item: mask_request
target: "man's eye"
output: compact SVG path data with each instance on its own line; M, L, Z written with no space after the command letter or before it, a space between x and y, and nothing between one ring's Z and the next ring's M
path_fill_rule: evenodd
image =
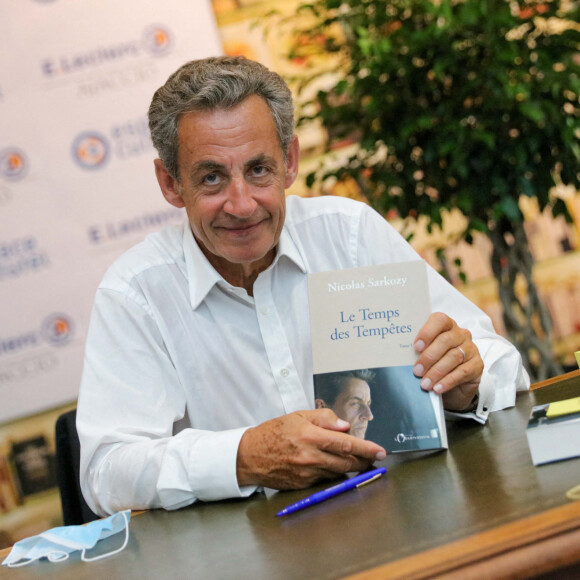
M264 165L257 165L252 168L252 174L257 177L260 177L264 176L269 172L268 168Z
M207 185L215 185L219 183L220 181L219 175L215 173L212 173L205 175L202 180L203 183Z

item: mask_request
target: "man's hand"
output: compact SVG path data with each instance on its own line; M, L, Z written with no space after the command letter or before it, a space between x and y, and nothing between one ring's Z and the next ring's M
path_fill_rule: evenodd
M421 386L424 390L433 390L437 393L442 394L444 407L449 410L461 411L468 406L477 392L484 366L478 350L472 340L471 333L467 330L460 328L453 319L442 313L433 313L419 332L414 344L415 348L420 354L414 368L414 375L422 377Z
M386 456L385 450L377 444L343 433L349 429L349 423L340 419L329 408L310 411L300 411L268 421L246 431L242 437L238 450L237 463L237 475L239 485L257 485L278 489L298 489L305 488L322 479L331 479L348 472L365 470L376 460L383 460Z

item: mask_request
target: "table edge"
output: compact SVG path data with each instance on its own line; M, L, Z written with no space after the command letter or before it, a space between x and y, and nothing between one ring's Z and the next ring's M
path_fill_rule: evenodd
M486 577L485 570L493 570L493 578L522 577L516 575L533 569L535 574L560 568L580 560L580 500L470 536L460 540L348 576L348 580L404 579L415 580L440 577L444 573L446 578Z
M564 374L531 384L530 390L534 390L545 387L576 377L580 377L580 369L577 369Z

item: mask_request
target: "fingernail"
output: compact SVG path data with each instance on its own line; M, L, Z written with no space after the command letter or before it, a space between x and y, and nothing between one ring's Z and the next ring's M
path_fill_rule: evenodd
M375 457L375 460L380 461L384 460L386 457L386 452L382 451L381 451L377 453Z
M427 390L431 387L431 380L428 378L424 378L420 381L420 385L422 389Z
M438 384L434 386L433 389L436 393L441 393L443 389L443 386L440 384Z
M343 429L343 428L347 428L350 426L349 422L346 421L339 418L338 420L337 418L337 427Z
M415 376L421 377L424 373L424 369L423 365L419 364L416 364L413 369L413 372Z
M421 352L424 350L425 346L425 344L423 340L418 340L414 345L416 351Z

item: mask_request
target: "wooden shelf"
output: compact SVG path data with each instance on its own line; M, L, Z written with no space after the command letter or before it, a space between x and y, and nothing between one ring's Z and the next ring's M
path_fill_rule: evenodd
M54 488L50 490L36 494L25 499L23 504L4 514L0 514L0 538L5 545L0 544L0 548L7 547L20 540L40 533L53 527L63 525L60 497L58 489Z
M6 547L21 539L35 535L53 527L63 525L61 504L58 488L54 487L48 490L30 495L25 497L22 504L5 513L0 513L0 548ZM12 442L24 440L36 436L45 436L50 448L54 452L54 437L56 421L61 414L75 407L75 403L70 404L0 425L0 453L8 457Z

